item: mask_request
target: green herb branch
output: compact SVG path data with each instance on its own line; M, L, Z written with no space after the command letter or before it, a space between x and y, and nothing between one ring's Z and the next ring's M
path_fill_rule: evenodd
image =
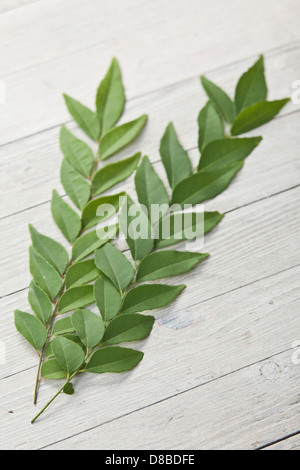
M33 277L29 292L29 302L34 314L15 311L15 326L40 355L35 393L35 402L40 377L50 380L65 379L65 383L34 419L33 424L61 393L72 395L75 390L71 382L74 377L85 372L97 374L126 372L136 367L143 358L143 352L121 346L125 343L144 340L151 332L156 318L142 313L166 307L178 297L186 286L164 284L157 281L189 272L208 258L209 254L169 249L174 245L187 240L186 230L179 230L185 223L186 205L193 207L216 197L226 190L244 165L245 160L261 142L261 137L240 137L272 120L290 100L267 101L267 88L264 69L264 58L260 58L238 81L233 100L219 87L203 76L200 81L209 99L198 118L200 160L197 168L193 170L189 156L180 142L172 122L168 125L161 140L160 155L167 176L168 188L159 177L147 156L139 154L98 169L98 161L106 160L131 142L146 124L146 116L121 126L115 126L124 111L125 97L119 65L115 59L97 92L95 113L65 94L66 104L75 121L89 137L100 145L96 159L88 145L74 137L64 126L61 132L61 146L64 157L61 172L61 181L68 197L80 212L81 216L54 191L52 202L52 217L72 247L71 261L62 245L31 228L30 270ZM119 215L119 229L124 234L130 253L128 257L110 242L118 227L106 227L100 235L93 227L108 220L112 213L99 214L97 209L108 203ZM225 217L218 212L204 212L204 224L198 226L196 208L185 229L193 231L194 238L210 233ZM135 173L136 202L123 193L107 196L105 192ZM137 238L125 228L131 225L142 227L146 236ZM85 308L95 303L99 311L100 316ZM140 207L137 224L131 210ZM158 214L151 211L156 205L164 209ZM120 207L120 195L124 196L126 203ZM170 228L167 237L164 231L165 223Z

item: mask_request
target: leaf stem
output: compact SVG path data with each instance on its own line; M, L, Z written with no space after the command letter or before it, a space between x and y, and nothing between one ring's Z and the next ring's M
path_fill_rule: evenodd
M45 352L50 340L51 335L55 321L58 309L59 301L61 297L65 290L66 285L66 281L65 276L68 269L73 263L72 257L67 266L63 275L63 283L60 291L57 296L53 311L51 316L48 322L49 325L47 329L47 333L48 333L46 342L41 351L39 361L36 379L35 383L34 392L33 404L36 405L37 401L39 385L41 377L41 370L44 359ZM94 175L97 170L99 162L98 155L98 151L94 158L94 165L89 179L90 181L91 189L89 201L93 200L92 187L91 182ZM77 238L81 236L83 231L81 230Z
M45 352L49 342L54 324L58 308L59 300L65 288L65 276L63 282L63 283L60 291L56 299L56 300L52 314L48 322L47 335L47 339L41 351L39 361L37 374L34 391L34 400L33 402L35 406L37 403L38 390L40 379L41 368L43 363ZM72 262L72 259L68 264L64 274L66 273L67 269L71 266Z
M69 375L66 382L63 386L53 397L45 406L36 416L31 422L31 424L34 424L35 422L47 409L63 391L67 384L69 384L72 379L80 373L82 373L86 370L82 369L84 370L81 369L82 365L78 370L73 373L69 378ZM86 362L93 353L96 348L93 348L90 350L87 349L85 359Z
M64 385L54 396L46 405L36 416L31 422L31 424L35 424L34 423L43 413L52 403L62 392L64 388L69 382L68 380Z

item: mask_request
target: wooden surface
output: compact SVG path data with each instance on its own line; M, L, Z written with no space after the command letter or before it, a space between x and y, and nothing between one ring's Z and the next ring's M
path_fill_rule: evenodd
M173 281L187 284L188 288L172 306L156 313L157 321L150 339L135 346L145 351L145 359L137 369L124 375L89 376L75 381L76 393L73 397L62 396L34 427L29 424L36 410L32 404L32 392L36 371L37 356L14 329L13 310L27 310L29 223L63 242L50 216L49 205L52 187L64 194L59 182L60 153L57 139L62 122L81 135L66 111L61 95L64 91L92 107L95 90L113 56L118 57L122 67L128 100L125 121L147 112L150 117L149 125L135 144L120 155L127 156L140 149L147 154L164 180L165 176L159 160L158 145L166 124L172 120L193 161L198 161L196 116L206 100L199 83L199 74L205 74L232 94L238 77L264 52L271 100L292 95L292 83L300 78L300 32L298 22L300 10L298 0L251 0L247 2L211 0L208 4L202 0L153 0L142 7L139 0L2 0L0 7L1 79L6 84L7 100L0 108L1 212L0 344L7 350L5 363L0 363L0 449L242 449L299 450L300 440L299 366L293 362L294 343L300 339L300 212L300 105L291 102L276 120L254 133L263 135L264 141L249 159L230 189L205 207L227 213L219 228L206 238L204 251L211 253L211 259L192 272ZM55 393L58 384L42 383L39 408ZM131 193L133 185L132 179L120 186Z

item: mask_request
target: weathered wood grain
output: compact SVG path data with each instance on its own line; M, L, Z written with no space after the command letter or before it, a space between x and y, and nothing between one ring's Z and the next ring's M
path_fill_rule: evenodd
M247 207L241 212L237 211L227 215L218 230L219 237L213 233L206 237L207 242L204 248L216 259L213 269L218 269L219 263L221 267L228 265L231 273L236 270L240 273L232 275L222 268L218 270L225 279L221 286L229 285L230 288L242 285L241 283L261 278L267 269L267 275L281 270L296 265L299 260L299 242L298 233L300 221L299 212L295 209L299 203L300 187L275 197L267 199L259 203ZM28 271L28 253L27 248L30 243L28 230L27 226L29 222L43 232L47 226L47 235L63 242L63 238L50 216L50 203L45 204L2 220L1 225L3 236L0 260L2 265L0 297L27 287L31 277ZM247 187L250 195L255 193L248 176L246 168L226 192L204 206L209 210L218 210L222 212L235 209L241 203L239 195L244 194ZM210 284L209 290L216 292L217 286ZM206 276L210 274L211 261L209 261ZM235 187L240 181L240 193ZM240 256L244 257L242 266L240 266ZM256 172L254 179L258 180L259 176ZM246 257L249 264L245 265ZM250 197L248 201L253 202Z
M27 8L26 22L21 12L0 18L0 36L6 45L0 52L0 61L3 72L1 78L7 85L7 103L0 117L0 145L57 125L69 118L61 97L63 91L73 95L92 107L95 100L95 91L110 62L112 56L118 57L121 62L128 98L137 97L213 70L211 77L219 81L219 68L234 63L236 79L254 60L261 53L278 48L300 39L297 16L294 12L298 7L297 0L252 0L242 7L238 6L235 0L222 3L218 0L212 0L208 9L204 0L189 0L183 4L181 0L153 0L147 7L147 11L142 9L138 0L129 0L125 2L98 0L46 0L36 3L35 8ZM284 66L278 64L277 75L281 75L291 64L298 69L291 79L286 75L280 82L282 87L289 88L299 74L299 62L287 60ZM232 95L235 83L231 80L222 84ZM277 80L274 74L269 83L272 90L272 80ZM236 64L248 58L241 67Z
M170 449L229 450L252 450L269 441L281 432L285 432L293 427L297 429L299 423L298 416L300 409L298 390L300 368L291 364L290 353L286 352L222 378L216 381L130 415L111 423L106 424L47 448L56 449L145 449L166 450Z
M95 49L97 59L94 70L101 68L117 52L121 52L129 65L135 64L128 68L133 75L141 74L142 82L148 79L148 83L140 84L144 92L153 86L155 78L160 77L168 84L176 78L172 74L170 65L178 74L178 80L194 75L195 65L202 63L209 63L211 68L240 60L268 49L275 48L299 38L297 15L298 4L296 0L265 0L262 4L257 0L250 0L246 6L239 7L234 0L229 0L225 6L218 0L212 0L208 8L203 0L187 0L185 4L177 0L154 0L147 6L147 10L141 9L139 0L112 0L108 3L104 0L87 0L84 4L79 0L45 0L26 13L26 23L21 12L13 17L0 20L0 29L7 42L14 57L2 50L0 55L6 75L36 65L60 58L66 60L70 56L91 49ZM153 79L149 80L149 69L153 71ZM18 31L19 35L15 37L13 31Z
M59 172L62 156L59 146L59 127L47 131L5 146L0 147L0 159L2 167L1 178L1 211L0 218L28 208L36 204L38 194L39 203L49 200L51 190L59 184ZM159 160L159 142L167 124L172 119L182 142L186 149L194 149L197 145L197 117L200 109L206 101L198 77L161 91L153 93L130 102L124 118L128 121L145 111L149 112L149 122L141 137L135 143L110 161L117 160L139 150L148 155L153 162ZM254 180L263 183L263 195L270 195L268 184L278 191L294 185L299 174L298 167L297 150L299 146L300 132L299 134L300 118L298 114L272 123L252 133L252 135L264 135L264 141L251 158L251 162L255 161L258 167L253 171L263 176ZM273 98L289 96L291 83L300 71L300 46L291 51L287 50L267 57L268 75L271 79L270 90ZM211 77L233 89L233 85L242 71L250 64L241 64L235 67L231 66L211 75ZM291 103L283 111L283 115L300 109L299 107ZM280 171L281 178L273 174L267 178L263 175ZM195 151L192 155L196 164L199 152ZM55 125L61 123L56 116ZM71 124L69 128L73 130L75 125ZM253 188L254 193L258 183ZM259 199L262 194L256 194ZM249 186L254 184L252 179ZM284 165L281 170L280 165Z
M206 100L199 84L199 75L203 73L233 94L236 80L254 61L258 54L266 52L266 67L271 99L292 95L292 82L300 77L300 56L297 0L252 0L241 6L234 0L223 2L212 0L209 5L202 0L152 0L145 10L138 1L72 0L2 0L0 9L0 36L3 46L0 51L1 76L7 87L7 103L0 112L1 209L0 344L6 348L6 358L0 357L0 447L14 449L63 448L128 448L187 449L192 448L257 449L275 442L269 449L299 447L299 437L281 440L299 430L299 367L292 363L293 343L299 339L299 198L299 105L290 103L279 119L255 133L266 137L229 190L205 208L229 212L219 228L207 237L203 251L210 251L212 258L188 275L172 279L171 283L187 283L188 289L172 306L156 313L157 321L152 335L147 341L134 345L145 352L145 359L137 369L125 375L87 376L87 381L75 380L75 397L62 396L35 426L28 424L36 411L31 404L37 361L34 353L13 327L13 309L27 310L29 221L49 235L63 241L50 217L49 202L52 187L64 193L58 183L61 158L58 143L59 126L65 122L78 133L64 106L61 93L66 92L93 107L94 92L112 57L117 56L121 62L128 99L125 121L147 111L151 115L148 127L136 144L118 157L127 156L139 147L157 163L159 141L167 122L173 120L184 145L188 149L195 165L198 159L196 117ZM57 383L42 383L39 406L44 405L57 389ZM122 187L132 193L132 179ZM161 163L154 166L165 180Z
M296 401L293 388L298 382L298 367L292 367L292 349L286 354L287 362L278 381L272 375L274 359L266 360L264 384L261 390L260 365L236 378L233 385L218 384L218 378L251 364L264 360L292 347L298 327L299 295L299 271L298 267L204 302L195 291L196 305L177 310L159 312L153 333L148 340L135 345L145 351L145 359L138 368L128 374L95 376L87 375L84 381L79 378L75 382L76 394L72 397L61 396L44 417L32 427L29 422L36 410L32 405L32 386L35 375L35 356L9 324L9 312L4 322L8 327L3 338L14 338L9 344L8 372L17 374L0 381L1 444L11 448L39 448L94 427L197 386L211 382L210 389L223 390L232 406L229 424L238 419L237 406L243 416L253 413L252 418L248 420L249 427L261 428L261 433L269 427L260 425L262 418L259 411L261 407L266 418L269 414L276 422L276 432L263 436L270 441L257 438L252 442L249 435L248 446L257 441L265 443L272 442L286 433L284 416L291 415L290 427L286 425L287 431L291 432L297 418L296 412L290 401ZM211 418L218 429L227 429L226 420L219 416L219 407L213 397L209 405L210 390L205 400L193 398L187 408L194 403L193 407L203 439L207 424L199 415L206 416L206 410L216 408L216 413L211 412ZM140 436L132 446L141 448L147 442L149 447L172 448L167 436L158 435L155 442L146 421L138 418L130 425L127 430L130 435L140 428ZM177 423L178 434L183 436L176 446L185 448L197 444L185 434L191 418L189 413L175 413L177 417L184 416ZM39 406L43 405L54 394L58 384L42 383ZM106 449L112 445L102 432L96 447ZM122 432L119 440L114 441L115 448L120 449L130 445ZM160 421L156 413L155 421L148 421L159 433ZM247 439L248 428L240 429L241 439ZM232 445L239 443L230 425ZM89 437L83 434L80 445L88 445ZM123 429L119 420L114 423L114 429ZM246 377L250 380L249 388L244 388ZM217 445L221 440L220 436L210 444ZM177 408L164 402L166 409ZM223 431L224 445L229 437ZM201 276L197 276L201 286L198 293L202 290ZM257 400L256 388L262 393ZM280 400L280 414L276 407ZM236 425L236 434L242 421ZM258 411L253 411L255 401ZM230 408L226 405L229 419ZM147 440L148 431L152 441ZM9 297L5 302L9 308ZM281 392L284 387L289 393Z

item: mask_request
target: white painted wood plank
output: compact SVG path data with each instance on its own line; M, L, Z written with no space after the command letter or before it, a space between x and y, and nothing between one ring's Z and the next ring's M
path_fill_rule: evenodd
M10 11L18 9L18 8L33 4L34 3L42 1L40 0L1 0L0 7L0 14L10 12Z
M262 4L257 0L251 0L243 8L239 8L234 0L229 0L226 6L218 0L212 0L208 7L203 0L187 0L185 4L177 0L153 0L147 5L147 9L142 8L138 0L112 0L108 3L104 0L87 0L83 3L79 0L45 0L33 9L27 10L25 19L21 12L13 17L1 20L0 30L16 60L3 49L0 57L7 75L19 70L60 58L66 58L72 54L84 51L92 47L97 49L98 60L94 70L101 66L117 52L126 53L128 63L138 60L132 73L141 72L143 80L149 78L145 70L154 69L155 76L163 77L167 84L174 79L165 60L172 64L177 63L177 69L180 75L179 79L191 76L196 60L223 65L229 62L236 61L265 50L277 47L300 38L296 15L298 4L296 0L265 0ZM148 88L152 84L148 83L140 86ZM18 31L18 37L15 37L13 31ZM183 49L187 54L181 56ZM223 39L221 44L219 38Z
M295 451L300 450L300 434L297 435L292 437L288 439L286 439L280 442L270 446L263 450L272 451Z
M0 158L2 162L1 185L1 219L49 201L51 199L52 189L56 187L63 196L64 192L59 180L60 168L62 158L58 142L58 130L53 130L44 134L36 136L0 149ZM230 202L227 198L227 192L216 202L216 206L225 201L220 210L228 210L236 207L293 187L300 183L300 162L298 156L298 150L300 142L299 126L300 114L296 113L276 120L256 133L264 136L264 140L247 161L243 173L244 177L235 184L235 191L230 193ZM156 122L150 122L149 126L140 139L127 150L111 160L116 161L122 157L127 157L138 150L143 150L145 154L149 155L152 162L159 162L160 158L158 150L162 127ZM111 189L110 193L116 193L134 187L133 178ZM199 151L195 149L189 152L193 165L197 165L199 161ZM160 164L155 163L155 167L167 185L166 176ZM192 120L190 130L193 134L197 132L196 124ZM188 140L183 132L181 136L182 140ZM194 145L195 139L190 138L190 144Z
M299 240L298 233L300 222L299 213L295 209L299 203L300 188L245 208L242 212L234 212L227 215L219 228L218 232L213 233L206 237L206 244L204 248L214 256L214 263L220 263L224 267L228 261L228 267L232 273L236 270L239 274L231 274L226 270L222 274L227 279L220 281L224 288L234 288L243 284L290 267L295 265L300 261ZM2 238L0 259L2 267L0 278L0 297L27 287L30 279L28 271L28 247L30 243L30 239L27 226L29 222L48 235L62 241L62 237L50 216L50 204L48 203L2 220L1 225ZM246 192L255 194L255 186L250 185L246 168L240 173L227 191L216 199L204 205L207 210L231 210L241 203L240 196ZM240 267L240 255L248 264ZM208 261L208 267L213 265L215 270L218 265ZM209 268L205 275L215 275ZM260 177L256 171L254 177L257 181ZM212 284L207 290L212 290ZM236 190L239 182L239 191ZM216 285L212 291L216 291Z
M128 450L132 449L179 450L254 450L276 438L280 432L285 432L298 428L300 407L298 391L300 369L291 363L290 353L287 352L252 366L216 381L143 410L64 441L47 448L52 450L79 449L109 449Z
M0 428L2 441L15 448L40 447L82 431L168 396L238 369L289 347L295 339L294 332L299 330L298 306L299 293L298 270L292 270L278 276L294 273L289 278L281 277L276 286L267 284L271 278L226 295L226 299L216 298L204 304L199 302L291 267L299 263L298 218L295 214L299 201L299 191L293 191L256 205L256 209L239 211L228 216L216 234L208 237L207 246L219 263L210 262L184 278L190 290L170 308L158 313L157 329L143 348L153 348L153 357L130 375L105 378L99 391L99 377L89 378L91 404L101 401L106 404L113 400L112 406L94 410L85 403L84 385L78 382L78 395L72 398L64 397L54 408L61 411L59 417L49 413L51 431L49 436L48 419L33 429L24 419L32 417L31 398L35 371L30 369L36 360L13 328L12 311L26 301L26 291L1 299L5 319L3 323L4 341L9 341L9 351L14 337L14 346L9 362L1 371L1 376L14 375L1 381ZM3 137L2 144L58 125L68 119L60 97L61 91L67 91L83 101L92 104L94 90L99 80L99 70L105 70L112 55L120 57L124 71L130 70L125 80L129 98L128 111L133 116L144 111L147 104L158 130L149 135L145 148L154 160L162 130L162 116L167 122L181 111L183 127L179 129L186 149L195 147L196 137L181 101L186 98L186 109L196 117L204 95L196 103L195 96L199 89L198 78L180 82L185 79L291 41L299 39L295 1L268 0L262 4L254 0L232 17L224 14L236 3L232 0L225 6L214 0L209 10L205 8L199 23L200 2L189 0L189 9L177 0L153 1L146 11L136 9L137 0L129 0L124 13L124 2L68 1L44 0L44 8L38 5L26 9L26 19L16 11L0 18L0 32L5 35L5 46L0 53L8 90L8 99L1 128ZM299 167L294 157L296 153L296 120L287 119L291 126L286 132L286 145L281 147L282 155L289 153L284 166L277 153L273 158L272 175L268 165L262 168L271 184L250 186L250 181L259 179L256 165L252 167L251 179L239 178L214 209L228 210L287 189L298 184ZM58 169L53 140L41 138L33 149L35 157L31 160L31 141L25 152L21 145L4 148L17 149L21 186L13 192L12 178L6 187L8 199L16 198L16 191L25 192L24 202L12 205L6 215L27 208L36 203L38 194L42 194L42 202L46 201L44 190L57 181ZM28 245L27 221L35 221L38 228L42 229L49 224L49 235L57 233L49 220L49 207L45 205L4 221L3 257L4 283L11 277L3 292L9 293L28 284L26 249ZM251 393L250 406L258 405L258 424L249 425L247 410L241 412L244 433L234 441L248 446L248 429L255 430L264 445L294 431L295 410L292 416L289 397L280 406L283 422L278 423L278 414L274 401L282 390L275 389L257 402L255 393ZM299 48L284 49L284 55L270 54L267 65L272 63L272 97L289 94L291 83L299 75ZM232 93L234 79L252 62L254 58L222 70L225 88ZM38 151L52 158L55 177L49 179L49 166L41 171L39 180L32 177L30 168L37 168ZM116 16L115 28L99 28L100 21L107 22L113 12ZM218 381L213 397L224 396L227 387ZM53 384L43 387L42 398L46 399L54 390ZM183 435L190 418L192 403L180 429ZM167 23L156 13L170 6ZM211 32L218 30L227 39L221 48L219 37ZM286 380L286 387L294 387L295 374ZM250 309L256 311L251 318L252 331L247 330ZM26 171L31 183L37 181L34 192L24 177ZM219 82L220 70L208 75ZM275 306L265 300L272 293L272 301L281 299ZM64 403L73 410L66 419ZM11 167L5 154L6 177ZM259 4L261 15L254 18L255 7ZM247 39L246 23L250 26L251 40ZM152 429L161 421L155 414ZM157 89L153 95L132 99ZM214 28L208 21L215 11ZM89 447L85 437L80 437L78 441ZM193 347L187 352L186 344L192 340ZM203 322L207 330L198 336ZM216 239L223 229L225 239ZM160 87L179 83L168 90ZM26 349L20 363L20 349ZM243 393L255 390L247 385ZM267 373L272 375L272 367L266 366ZM267 422L266 432L259 421ZM257 298L263 302L257 311ZM258 34L254 38L252 22ZM207 275L203 283L199 273ZM230 384L227 390L235 396ZM155 436L151 430L148 442ZM114 429L111 423L107 436ZM165 363L170 366L166 376ZM96 14L100 6L106 9ZM275 134L280 138L281 127ZM237 432L235 428L231 433L234 438ZM14 159L15 150L8 156ZM268 155L272 155L271 141ZM191 368L186 369L190 357ZM242 291L243 299L236 297ZM120 405L120 396L126 398ZM290 105L289 111L298 109ZM179 349L183 356L178 360ZM212 304L215 314L211 317Z
M101 0L45 0L26 10L26 21L21 13L7 16L6 21L0 19L0 32L6 45L0 52L0 62L4 71L0 78L5 81L7 88L7 103L0 117L0 145L55 125L68 119L61 94L67 92L93 107L95 91L113 56L117 56L121 62L128 98L130 99L161 88L241 60L251 56L251 63L261 53L300 39L296 10L298 6L297 0L252 0L240 9L234 0L225 3L218 0L212 0L208 9L204 0L189 0L184 3L180 0L154 0L143 10L138 0L113 0L109 2ZM292 64L297 70L292 79L296 80L299 73L299 61ZM287 77L280 83L289 89L291 82ZM235 84L231 80L228 90L232 95ZM284 68L279 66L278 74L284 73Z
M201 290L194 294L200 299L194 307L159 311L153 333L147 341L135 345L146 353L140 366L129 374L95 376L91 375L75 380L76 394L72 397L61 396L44 417L32 427L29 422L37 410L31 405L35 368L19 373L22 368L31 368L36 361L34 355L13 329L11 309L12 297L1 301L1 311L5 312L3 339L9 341L8 374L13 376L0 380L0 439L1 445L10 448L38 448L68 437L169 397L213 380L290 348L296 339L295 332L299 331L299 271L298 267L227 294L201 303L201 291L205 289L205 280L201 278ZM272 381L260 376L261 365L257 365L246 373L237 376L233 383L216 381L209 385L209 392L203 392L206 398L194 401L193 409L204 439L207 423L200 418L206 415L205 409L212 409L215 402L217 409L210 414L215 426L224 426L224 445L227 441L227 428L218 413L223 401L217 405L219 391L227 395L226 406L229 421L228 436L232 435L232 445L236 444L235 438L240 429L238 425L243 424L243 440L247 435L244 414L255 414L247 420L250 428L264 418L273 420L276 425L272 434L258 434L254 441L267 439L271 442L293 431L297 413L291 403L296 401L298 386L298 367L292 367L292 349L287 355L287 365L283 367L281 377L273 381L272 366L267 364L263 369ZM127 431L131 436L140 428L140 434L132 446L158 446L160 441L165 448L172 448L166 436L157 435L157 440L150 444L147 435L153 437L154 429L147 427L147 422L159 432L160 420L153 407L155 421L135 418L135 423L128 426ZM116 449L129 445L123 433L119 434L122 442L115 440L110 443L105 431L99 435L97 430L94 434L100 438L95 447L107 449L114 444ZM178 423L183 441L179 439L178 445L186 446L199 444L193 441L194 431L191 435L182 433L191 421L190 411ZM58 385L47 382L41 385L39 407L43 406L56 390ZM232 426L237 416L236 406L241 408L242 415L234 430ZM89 445L90 435L80 437L80 444ZM114 432L124 427L119 419L114 425ZM270 429L264 421L261 431ZM172 435L173 429L168 428L166 434ZM214 398L208 403L206 399L212 394ZM210 444L215 444L220 441L213 440ZM112 428L108 427L108 436ZM172 405L173 411L178 409ZM174 417L181 416L181 412Z
M59 172L62 156L59 146L59 127L0 148L1 174L1 218L50 199L51 190L59 185ZM149 122L141 137L130 147L111 160L115 161L131 154L137 150L142 150L153 161L159 160L159 142L167 124L172 119L186 149L195 149L197 145L197 116L200 109L207 101L201 89L198 78L194 79L140 98L129 103L125 119L129 120L147 111L149 115ZM250 194L256 194L257 198L268 196L273 193L276 184L276 191L280 191L299 183L299 160L296 153L300 143L299 126L299 116L291 116L269 124L251 134L256 135L264 135L264 141L252 156L250 164L253 172L248 184L253 185ZM291 51L286 50L279 54L268 56L267 65L272 97L276 98L289 95L291 84L297 74L300 62L300 47ZM248 67L249 63L227 68L211 76L232 89L237 77ZM283 112L283 114L300 108L291 103ZM191 153L196 165L198 158L197 150ZM249 192L245 191L246 204ZM73 130L75 125L71 124L69 128ZM260 188L256 187L261 182Z
M238 288L232 291L232 295L228 294L228 301L223 299L221 308L218 300L223 294L217 291L217 284L215 293L206 294L207 285L213 281L210 276L206 282L205 276L208 265L202 267L202 272L196 273L198 277L198 285L194 286L191 279L185 279L188 285L188 290L181 299L180 303L173 303L170 308L166 308L158 312L154 312L164 335L169 329L169 336L173 337L175 329L176 337L182 329L184 334L189 333L186 328L194 329L196 327L213 328L214 321L218 325L218 314L227 310L230 315L229 300L240 299L242 294L234 294ZM7 345L7 337L11 343L9 356L1 368L0 378L4 378L12 374L18 373L31 367L35 367L37 358L36 354L14 328L13 313L16 308L28 312L27 290L25 290L0 300L0 304L2 315L2 328L0 334L0 340ZM286 274L279 275L282 280L288 279L289 285L286 281L281 292L277 297L275 289L279 284L268 278L263 284L272 292L266 297L259 283L258 288L249 284L248 288L240 287L249 295L257 295L257 306L255 307L245 299L246 310L244 320L248 319L250 315L259 315L264 307L268 312L276 314L278 309L296 300L299 293L299 281L295 278L300 268L291 268ZM208 303L208 307L202 302L209 302L215 295L216 300L212 303L213 307ZM203 311L210 311L210 318L206 320ZM291 325L287 324L286 331L290 335L292 331ZM298 339L292 336L290 345ZM23 359L20 364L19 359L21 349ZM237 309L232 305L234 316ZM202 292L199 292L199 279ZM274 334L274 344L276 338ZM272 296L276 299L275 303Z

